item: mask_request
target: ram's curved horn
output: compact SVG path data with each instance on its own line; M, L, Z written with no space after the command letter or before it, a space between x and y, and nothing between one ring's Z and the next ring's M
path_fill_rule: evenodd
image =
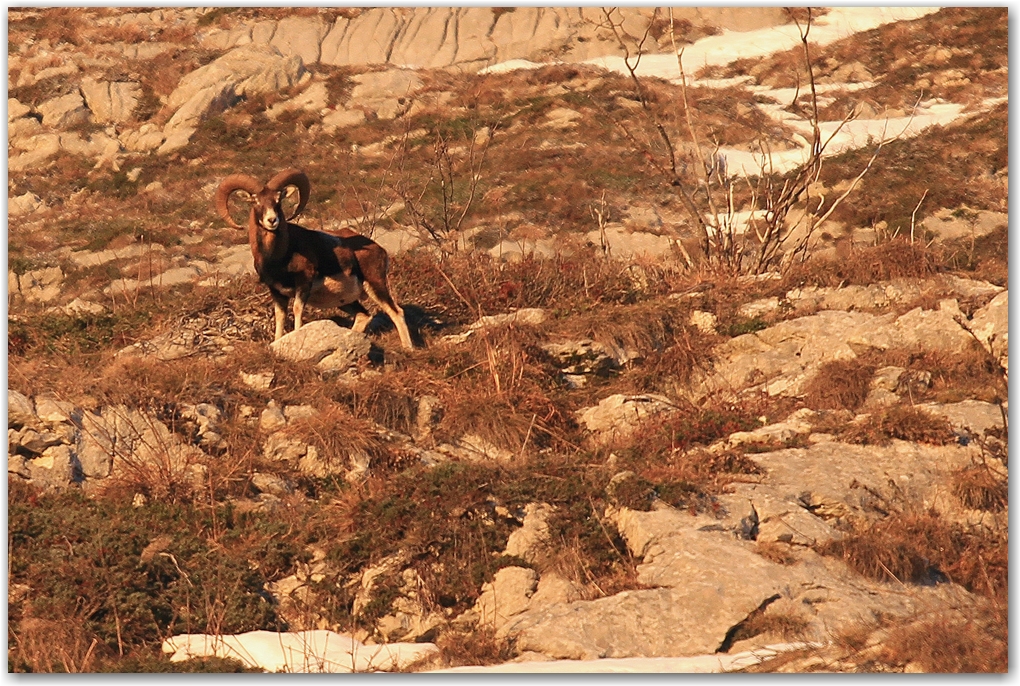
M231 194L238 191L243 191L252 196L257 195L262 188L261 184L253 177L243 174L233 174L226 177L219 186L215 196L215 205L219 214L231 227L239 229L244 228L233 220L229 212L228 201Z
M299 202L293 214L286 219L292 220L301 214L308 201L310 193L310 182L306 174L301 170L294 168L289 168L278 173L270 179L266 186L270 190L279 192L289 186L295 186L299 192Z

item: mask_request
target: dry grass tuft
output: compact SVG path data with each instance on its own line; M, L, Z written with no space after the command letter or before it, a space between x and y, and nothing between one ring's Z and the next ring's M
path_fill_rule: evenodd
M892 439L938 445L947 445L958 441L947 420L924 411L905 405L894 405L867 416L865 420L848 425L839 435L840 439L852 443L882 445L888 444Z
M810 623L802 616L788 612L771 612L766 611L761 613L753 613L742 623L732 637L732 642L748 639L763 634L768 634L770 638L774 637L783 641L794 641L804 637Z
M814 258L792 266L784 276L780 287L782 292L807 285L834 287L845 285L866 285L902 278L927 278L938 272L945 258L937 246L927 247L920 242L911 243L905 238L895 238L871 247L852 247L847 255L838 258Z
M310 417L292 420L283 431L287 435L316 447L320 458L330 471L346 468L354 461L368 457L373 465L390 465L395 459L399 462L399 458L389 454L386 443L378 436L378 427L369 421L355 418L344 408L335 405L319 411Z
M910 402L930 402L951 403L969 399L976 399L993 403L999 402L1009 395L1003 373L996 361L981 345L975 341L963 352L949 352L894 349L882 351L869 351L861 355L861 361L877 368L884 366L898 366L907 370L906 378L900 381L905 387L898 390L901 394L906 393ZM906 383L909 378L922 380L930 376L930 383Z
M952 491L961 501L968 508L992 512L1004 512L1008 504L1008 476L1001 474L986 464L977 463L956 471L952 476Z
M892 628L884 642L881 659L895 665L910 665L913 669L928 673L1005 673L1008 668L1008 626L1006 612L1003 608L981 613L976 617L963 618L956 614L936 616L911 624Z
M946 521L933 511L923 513L895 515L870 524L856 524L842 539L830 541L818 547L820 554L842 558L855 571L872 579L908 583L929 583L945 579L958 583L971 591L998 600L1003 600L1008 592L1008 551L1001 537L987 530L965 530L959 525Z
M10 631L13 645L9 653L11 671L42 673L82 673L94 671L99 658L109 653L108 647L102 643L88 630L87 623L78 615L57 620L29 617L23 618L16 629Z
M501 664L508 661L514 657L514 653L507 641L497 639L492 629L476 629L470 632L446 631L437 638L436 644L440 651L439 658L431 658L420 666L412 665L408 671L417 671L466 666Z
M755 550L758 554L767 559L778 564L785 565L791 565L797 562L797 558L792 552L790 546L785 544L773 541L758 541Z
M864 403L870 389L870 383L875 370L874 366L862 363L857 359L850 360L834 360L826 363L820 367L815 377L807 384L804 394L804 402L807 407L817 410L834 410L843 409L854 411Z

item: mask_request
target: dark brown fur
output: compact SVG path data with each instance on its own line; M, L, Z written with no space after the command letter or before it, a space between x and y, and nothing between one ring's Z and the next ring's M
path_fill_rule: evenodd
M273 299L276 318L275 340L283 336L287 303L294 298L295 329L301 328L305 304L341 308L355 316L354 330L363 331L371 319L361 302L367 294L393 320L405 348L411 348L412 344L402 310L391 297L387 276L389 259L385 250L370 239L345 228L331 233L307 229L290 221L302 210L307 200L309 186L307 178L301 171L290 169L279 173L261 188L253 178L242 175L231 175L224 180L217 192L216 205L221 216L235 228L242 228L230 218L227 202L232 192L241 191L248 193L251 203L247 228L256 270L262 283L267 286ZM280 203L287 186L297 186L301 196L297 210L288 220Z

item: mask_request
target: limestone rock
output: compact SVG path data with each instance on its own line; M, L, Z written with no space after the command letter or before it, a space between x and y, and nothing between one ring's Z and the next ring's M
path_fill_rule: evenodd
M10 122L25 116L31 112L31 107L22 103L17 98L8 98L8 120Z
M804 620L808 640L819 640L872 616L906 617L935 602L945 605L975 602L965 590L947 583L908 594L852 575L840 561L821 557L809 550L802 551L794 565L781 565L757 554L755 542L734 537L731 532L696 526L702 519L668 508L647 512L621 510L614 518L633 555L643 558L638 568L639 581L654 588L627 591L592 601L579 600L531 608L512 616L496 635L514 640L518 651L535 651L556 659L593 659L623 657L654 657L712 653L723 647L730 630L754 612L766 612L773 607Z
M102 123L111 122L118 123L128 121L137 106L141 95L141 86L134 82L117 82L101 81L91 78L84 78L80 88L95 121Z
M20 453L27 453L33 456L41 455L47 448L54 447L66 442L64 436L45 430L41 432L27 426L17 431L9 428L9 454Z
M961 238L977 238L988 234L999 227L1008 225L1008 213L984 210L961 212L947 208L942 208L925 218L920 224L923 228L931 231L939 236L943 240L949 240Z
M434 429L438 426L443 414L443 408L440 400L438 396L430 395L424 395L419 398L415 419L415 426L414 437L416 441L422 441L429 437Z
M35 398L36 412L37 416L43 421L49 424L56 424L74 421L78 415L72 403L60 400L51 396L39 396Z
M129 130L123 131L120 135L121 142L125 150L133 152L146 152L154 150L160 147L164 142L166 138L162 130L157 129L151 124L147 123L135 130Z
M301 60L303 64L312 64L319 61L320 55L320 45L330 28L319 17L286 17L277 22L276 29L269 44L275 48L283 55L297 55Z
M282 113L291 111L300 110L318 113L326 107L328 98L326 84L320 81L313 84L296 96L272 106L266 112L266 116L273 121Z
M727 437L726 444L730 447L736 447L742 445L767 444L782 444L799 435L810 433L812 428L810 419L817 414L809 409L803 408L796 411L783 421L767 425L753 430L736 432Z
M497 571L492 582L483 584L481 593L476 602L474 609L482 626L498 630L504 626L510 618L526 610L538 584L538 575L533 569L511 566Z
M78 458L84 476L89 479L104 478L110 475L112 468L114 453L114 447L118 442L115 428L100 415L89 412L84 412L81 419L81 431L77 447Z
M76 457L70 446L61 444L47 448L40 456L26 461L31 481L49 488L60 488L65 487L77 480Z
M628 436L638 427L641 422L656 416L676 412L678 407L666 397L656 394L648 394L630 395L616 394L604 399L596 406L582 409L577 412L582 425L600 442L608 442L615 438Z
M219 430L222 414L218 407L210 403L199 403L194 405L184 404L181 408L180 415L182 420L191 425L201 447L207 450L221 451L227 449L227 443L220 434Z
M29 191L22 195L13 198L9 198L8 205L8 215L11 217L17 217L27 215L37 211L45 207L43 201L36 195Z
M57 129L64 129L86 123L90 116L89 112L81 95L77 93L70 93L41 103L38 108L43 117L42 122L45 127Z
M513 312L505 314L491 315L483 316L469 326L469 330L477 330L486 328L511 324L515 324L535 326L542 324L546 320L547 316L546 311L540 308L522 308Z
M347 107L362 107L375 111L380 119L391 119L406 111L415 92L423 84L420 78L414 71L399 69L393 69L380 72L370 72L353 77L354 84Z
M50 267L27 272L19 277L19 293L28 303L48 303L58 299L62 291L64 275L60 267Z
M275 374L271 372L249 373L241 371L240 378L244 384L256 390L267 390L271 387L272 383L275 378Z
M690 324L692 325L702 333L710 335L717 333L718 318L713 313L699 310L695 310L691 312L689 320Z
M298 420L312 418L320 413L313 405L289 405L284 407L283 413L288 423Z
M260 416L259 423L259 430L267 433L272 433L286 426L286 418L282 410L275 400L270 400L267 407L263 411Z
M265 473L255 472L252 476L252 483L259 491L270 493L277 496L283 496L292 492L293 488L289 482L277 476Z
M366 121L366 115L362 110L354 109L338 109L324 116L322 120L323 132L327 134L335 133L339 129L347 128L359 125Z
M549 519L555 513L555 508L545 503L529 503L525 508L525 514L522 526L509 535L505 550L506 555L519 557L530 563L536 563L551 552L552 539L549 527Z
M877 315L865 312L828 310L778 323L761 331L738 336L717 347L714 369L694 381L692 395L699 398L714 392L739 393L743 391L766 392L770 395L796 396L800 394L822 364L830 361L856 359L854 348L893 349L916 349L960 353L971 345L971 337L957 322L962 317L955 300L944 300L938 310L914 309L898 317L893 312Z
M282 432L278 431L269 436L263 446L263 453L267 460L292 463L296 465L298 461L306 456L310 447L315 448L299 440L288 436Z
M8 426L18 428L22 426L33 426L37 424L38 420L32 401L24 395L16 390L8 389L7 395L8 403Z
M174 132L185 132L195 127L203 120L223 111L241 97L279 91L294 85L305 72L302 60L299 56L284 57L275 47L250 45L234 49L212 62L186 75L168 98L167 105L176 111L167 124L165 132L168 139Z
M829 522L838 521L849 516L869 518L880 517L903 506L906 502L919 503L953 516L943 492L950 472L968 465L974 454L973 449L957 445L933 446L893 440L888 446L864 446L830 442L818 443L807 448L793 448L748 456L765 470L768 482L781 497L802 504L814 514Z
M294 362L309 362L317 364L325 370L342 370L346 369L368 353L371 345L367 337L363 334L341 327L331 320L317 320L304 325L301 329L286 334L281 338L270 344L270 348L278 357Z
M190 482L192 474L191 468L206 457L199 448L186 444L160 420L137 410L118 405L104 408L100 414L82 412L80 437L77 450L84 474L89 478L101 478L112 473L159 473L165 482Z
M1003 409L996 404L975 400L965 400L960 402L947 404L930 403L918 404L918 408L947 419L954 430L974 436L979 436L990 429L1003 427Z
M615 346L611 347L591 339L583 339L576 341L570 341L563 343L547 343L540 347L551 356L565 375L603 376L621 367L628 362L639 357L638 353Z
M975 336L989 352L995 355L1003 369L1008 373L1008 291L1003 291L994 297L987 305L976 312L968 326Z
M611 223L606 226L604 231L595 230L585 234L585 239L590 243L597 246L604 243L611 255L616 258L629 260L643 256L651 258L660 258L670 256L674 254L676 239L663 235L640 231L633 231L617 223Z

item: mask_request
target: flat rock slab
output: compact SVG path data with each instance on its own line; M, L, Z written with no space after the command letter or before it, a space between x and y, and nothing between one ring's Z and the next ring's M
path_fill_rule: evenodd
M796 396L801 394L823 364L831 361L856 359L855 349L911 349L945 352L962 352L970 347L974 339L957 321L962 316L954 300L943 301L939 310L914 309L900 316L893 313L878 315L854 311L826 311L781 322L764 330L735 337L715 349L716 361L713 370L694 382L691 393L697 400L712 393L733 394L764 391L773 396Z
M851 516L875 517L899 510L907 503L920 504L922 508L934 507L951 513L954 503L947 487L949 473L968 465L977 454L975 448L956 445L936 446L894 440L887 446L865 446L834 442L822 442L807 448L793 448L748 456L766 471L765 480L778 494L787 499L800 502L813 513L827 520Z

